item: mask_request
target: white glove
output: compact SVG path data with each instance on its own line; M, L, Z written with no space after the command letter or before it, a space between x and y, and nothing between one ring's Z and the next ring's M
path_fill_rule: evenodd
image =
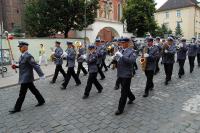
M80 56L82 57L82 58L86 60L87 59L87 55L85 54Z
M45 75L41 77L40 76L40 80L45 80L45 78L46 80Z
M158 46L158 43L155 43L155 46Z
M124 55L118 51L118 52L115 53L116 56L122 57Z
M149 57L149 54L145 53L144 56L145 58Z
M52 54L55 54L55 52L52 52Z
M179 43L179 47L183 47L183 46L182 42L180 45Z
M65 52L62 52L64 53L60 56L63 58L63 57L67 57L69 55Z
M168 50L163 51L166 53L168 53Z

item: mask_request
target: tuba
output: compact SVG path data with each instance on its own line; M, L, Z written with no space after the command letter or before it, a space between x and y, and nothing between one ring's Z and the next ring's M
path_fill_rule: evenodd
M147 62L147 58L144 57L144 54L147 53L148 49L148 47L144 47L142 57L141 55L140 63L142 71L145 71L146 70Z

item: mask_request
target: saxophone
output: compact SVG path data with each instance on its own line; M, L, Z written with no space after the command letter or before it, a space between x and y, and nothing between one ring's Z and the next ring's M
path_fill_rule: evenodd
M144 47L142 55L140 61L140 63L142 71L145 71L146 70L147 62L147 58L144 57L144 54L147 53L148 49L147 47Z

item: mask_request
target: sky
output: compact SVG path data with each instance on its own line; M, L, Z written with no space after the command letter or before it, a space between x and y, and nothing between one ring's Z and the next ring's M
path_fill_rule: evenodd
M156 8L158 9L160 7L168 0L155 0L155 1L157 4Z

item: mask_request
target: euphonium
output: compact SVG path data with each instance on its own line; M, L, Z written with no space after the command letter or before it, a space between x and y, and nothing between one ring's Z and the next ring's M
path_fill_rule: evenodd
M146 47L144 47L142 56L141 57L140 62L142 71L145 71L146 69L147 62L147 58L144 57L144 54L147 53L148 48Z

